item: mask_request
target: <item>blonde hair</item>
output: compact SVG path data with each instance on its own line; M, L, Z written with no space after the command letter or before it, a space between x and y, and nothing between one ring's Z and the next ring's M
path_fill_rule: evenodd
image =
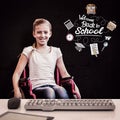
M33 23L33 31L35 31L35 27L39 25L44 23L48 25L50 29L50 31L52 31L52 27L51 23L47 20L43 18L37 18L39 19L35 19L35 21Z
M86 10L88 6L89 7L93 7L94 6L96 10L96 5L92 3L90 3L86 5Z

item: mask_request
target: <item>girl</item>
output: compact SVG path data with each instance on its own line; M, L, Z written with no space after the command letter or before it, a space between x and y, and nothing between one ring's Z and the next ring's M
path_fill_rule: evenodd
M14 97L21 97L21 93L19 89L18 82L23 71L27 63L28 63L29 69L29 77L31 81L32 85L32 89L33 93L35 93L37 98L55 99L56 98L65 99L63 98L67 99L69 98L67 92L62 86L58 86L55 82L54 77L54 72L56 65L59 70L62 78L69 77L71 77L70 76L66 69L63 61L62 54L60 48L55 47L51 46L47 46L49 45L47 44L52 34L52 27L49 21L45 19L41 18L38 19L36 19L33 24L33 37L34 37L36 41L34 45L32 46L25 47L22 52L15 70L12 78L13 82L14 93Z

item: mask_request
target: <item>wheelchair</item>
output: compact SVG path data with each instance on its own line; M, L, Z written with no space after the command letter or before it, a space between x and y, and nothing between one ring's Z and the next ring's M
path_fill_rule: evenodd
M65 78L62 79L59 72L58 68L56 68L55 71L55 78L56 84L62 86L66 89L70 99L81 99L81 95L79 90L76 84L73 79L73 77L69 77ZM26 98L31 99L29 98L33 99L37 99L36 95L32 92L32 85L30 80L28 76L29 72L29 70L25 68L19 81L19 86L22 96L23 99L28 99Z

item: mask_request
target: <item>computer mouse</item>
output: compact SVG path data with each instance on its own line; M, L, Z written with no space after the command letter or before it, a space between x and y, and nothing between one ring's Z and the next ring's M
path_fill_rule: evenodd
M19 108L21 102L20 98L12 97L14 98L10 98L8 101L8 109L15 109Z

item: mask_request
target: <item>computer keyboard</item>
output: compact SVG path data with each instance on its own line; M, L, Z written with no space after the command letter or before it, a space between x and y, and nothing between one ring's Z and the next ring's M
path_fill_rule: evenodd
M56 111L54 110L61 111L87 111L85 110L92 111L113 111L115 109L115 105L111 99L29 99L25 104L24 106L26 110L35 110L50 111Z

